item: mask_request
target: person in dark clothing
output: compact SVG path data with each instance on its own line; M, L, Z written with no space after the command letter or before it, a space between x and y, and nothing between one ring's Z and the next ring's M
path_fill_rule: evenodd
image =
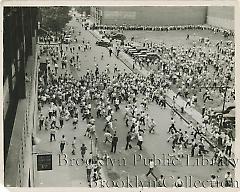
M80 147L81 153L81 160L84 161L84 157L87 150L87 146L86 148L85 144L82 144L81 149Z
M177 130L175 126L175 124L171 124L171 126L169 128L168 133L178 132L177 131Z
M233 187L233 179L231 173L228 171L225 175L225 180L224 178L225 182L225 187Z
M204 101L205 104L207 100L214 101L212 100L214 99L210 98L210 93L208 92L207 91Z
M116 148L118 140L118 137L116 135L116 133L115 133L112 139L112 143L111 152L116 153Z
M87 174L87 180L89 184L90 188L91 186L91 182L90 184L91 180L91 175L93 166L92 165L92 159L88 159L86 166Z
M121 49L117 49L117 58L119 56L120 50Z
M141 134L138 135L138 140L137 145L138 145L140 150L142 150L142 148L143 138Z
M203 105L202 110L202 117L204 117L206 109L205 105Z
M192 139L191 148L191 157L194 157L195 149L197 146L197 145L194 139Z
M130 150L132 147L130 143L131 141L131 132L128 132L128 134L126 138L127 143L125 149L126 150L127 150L129 146Z
M39 129L40 131L43 126L44 122L44 118L43 114L40 115L39 125Z
M60 151L62 154L65 147L66 143L65 137L66 136L62 135L62 140L60 142Z
M225 154L229 156L230 157L231 157L232 149L232 139L230 139L226 142L225 146L226 144L226 147Z
M111 58L112 53L112 49L110 47L109 51L109 55Z

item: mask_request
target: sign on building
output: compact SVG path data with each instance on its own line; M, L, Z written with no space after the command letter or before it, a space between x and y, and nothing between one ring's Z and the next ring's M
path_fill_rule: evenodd
M37 171L39 171L52 170L52 154L45 154L41 155L37 155Z

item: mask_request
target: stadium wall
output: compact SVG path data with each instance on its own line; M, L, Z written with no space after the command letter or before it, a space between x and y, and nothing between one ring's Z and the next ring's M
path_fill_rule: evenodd
M119 25L123 24L142 25L155 25L159 26L164 25L175 25L198 24L205 24L206 22L207 11L207 7L177 7L173 6L169 7L148 7L99 7L101 20L101 24L106 25L118 24Z
M224 28L229 29L234 29L234 7L225 7L221 6L217 7L215 6L213 7L208 7L207 16L207 24Z

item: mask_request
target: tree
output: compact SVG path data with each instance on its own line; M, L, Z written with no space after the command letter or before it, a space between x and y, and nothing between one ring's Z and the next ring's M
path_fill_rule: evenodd
M42 19L42 25L44 29L50 30L54 32L60 32L66 25L70 20L71 18L70 14L69 16L70 7L42 7L44 8L40 8Z
M87 14L85 15L90 15L90 7L88 6L83 6L81 7L75 7L75 8L78 13L82 13L84 12Z

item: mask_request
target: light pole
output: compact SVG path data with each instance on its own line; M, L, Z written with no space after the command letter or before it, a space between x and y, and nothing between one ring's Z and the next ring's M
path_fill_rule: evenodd
M212 88L223 88L224 90L223 104L222 109L222 114L220 123L220 127L222 127L223 117L224 109L225 111L226 97L228 88L231 88L228 86L228 82L227 80L226 86L222 86L208 87L199 87L202 88L207 88L205 89Z
M221 118L220 127L222 128L223 127L222 122L223 124L223 113L225 109L226 97L227 93L227 89L231 87L228 86L229 81L227 81L226 84L227 85L223 88L225 88L223 102L222 114Z
M91 143L90 142L91 145L91 155L93 151L93 140L91 135L91 141L90 139Z

